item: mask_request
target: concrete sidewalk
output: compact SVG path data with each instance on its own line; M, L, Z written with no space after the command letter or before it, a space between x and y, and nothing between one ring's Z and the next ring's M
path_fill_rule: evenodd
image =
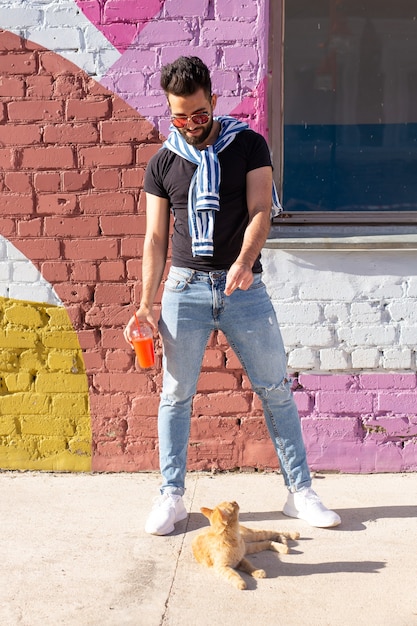
M0 626L212 626L217 623L232 626L366 626L411 626L417 623L417 474L351 475L318 475L312 484L326 504L337 510L342 518L342 526L330 530L311 528L303 522L287 518L280 513L287 494L281 476L271 473L188 474L185 501L191 516L179 524L175 533L167 537L155 537L144 534L144 523L159 485L158 474L64 474L1 472L0 477L0 517L1 539L0 577ZM235 499L241 506L241 520L248 526L300 531L301 537L288 555L279 555L270 551L251 556L252 561L267 571L268 579L256 580L244 575L248 583L247 591L239 591L194 561L190 548L191 540L207 521L199 512L200 505L213 506L221 501Z

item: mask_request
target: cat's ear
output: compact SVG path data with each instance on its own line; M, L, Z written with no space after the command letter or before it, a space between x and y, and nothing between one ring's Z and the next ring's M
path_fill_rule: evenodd
M213 512L213 510L206 507L201 507L200 510L203 515L210 520L211 516Z

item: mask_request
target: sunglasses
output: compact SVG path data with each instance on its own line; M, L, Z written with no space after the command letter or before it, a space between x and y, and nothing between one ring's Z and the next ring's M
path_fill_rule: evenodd
M171 116L171 121L173 125L177 128L184 128L188 124L189 120L194 124L198 126L207 124L212 115L206 112L201 113L197 113L189 116L181 115Z

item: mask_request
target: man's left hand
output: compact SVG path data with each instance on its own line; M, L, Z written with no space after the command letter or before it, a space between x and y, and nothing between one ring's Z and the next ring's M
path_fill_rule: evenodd
M252 285L253 281L253 275L252 268L247 265L238 263L234 263L230 268L227 274L226 284L224 292L226 296L230 296L236 289L246 290Z

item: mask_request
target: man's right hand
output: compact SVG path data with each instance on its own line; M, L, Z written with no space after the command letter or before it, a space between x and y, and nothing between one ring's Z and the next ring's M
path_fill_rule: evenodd
M132 345L131 337L131 333L134 328L137 327L137 320L140 322L145 322L151 325L155 332L157 329L157 323L155 319L151 310L147 309L141 307L130 319L127 324L123 332L124 337L126 342L130 345Z

